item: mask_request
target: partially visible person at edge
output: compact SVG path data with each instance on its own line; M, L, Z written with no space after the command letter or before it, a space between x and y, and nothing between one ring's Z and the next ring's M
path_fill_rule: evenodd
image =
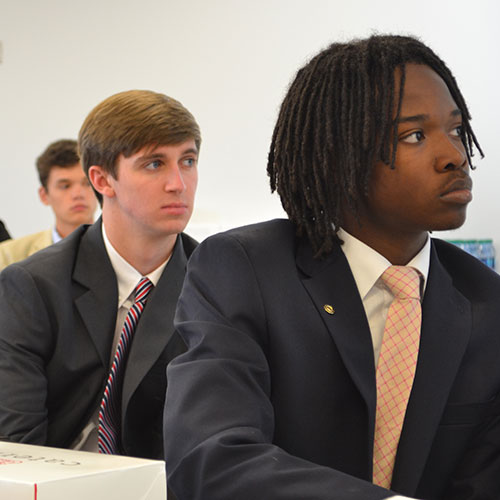
M0 242L3 241L10 239L11 239L11 237L3 222L3 221L0 220Z

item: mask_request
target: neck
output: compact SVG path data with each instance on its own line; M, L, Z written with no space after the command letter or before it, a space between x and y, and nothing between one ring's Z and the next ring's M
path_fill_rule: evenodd
M62 222L58 221L56 221L56 223L55 228L57 232L61 237L62 238L64 238L70 234L80 226L78 225L66 224Z
M401 233L396 235L394 234L383 235L380 231L374 232L369 231L361 226L356 224L349 227L343 226L347 232L373 249L383 256L393 265L405 265L413 259L423 248L428 238L428 232L424 231L414 234L407 234Z
M114 221L106 218L106 215L103 210L103 222L108 239L116 251L133 267L144 276L155 270L169 258L172 253L177 238L177 234L165 235L160 236L148 234L143 234L139 231L133 231L134 237L130 237L130 231L123 230L119 224L114 224Z
M373 249L383 256L393 265L405 265L415 257L425 245L428 237L428 231L422 229L401 227L397 231L392 224L383 225L380 220L374 223L368 213L360 213L359 218L355 218L352 214L347 212L343 214L343 221L342 226L347 232Z
M427 239L427 232L419 238L403 242L399 239L398 241L393 240L387 241L383 240L379 241L376 240L372 241L360 238L359 239L382 255L393 265L398 265L402 266L406 265L421 251L425 244Z

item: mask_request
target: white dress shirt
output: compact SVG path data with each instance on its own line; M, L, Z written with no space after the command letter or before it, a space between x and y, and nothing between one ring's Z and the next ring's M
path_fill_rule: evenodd
M56 243L62 240L63 239L58 232L55 226L54 228L53 226L52 231L52 242L55 243Z

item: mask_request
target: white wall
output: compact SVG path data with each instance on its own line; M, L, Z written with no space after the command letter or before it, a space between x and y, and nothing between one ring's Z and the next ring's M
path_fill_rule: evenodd
M50 226L52 213L38 201L34 160L50 141L64 137L75 137L86 114L99 102L113 93L133 88L148 88L178 98L198 119L203 133L197 208L189 231L198 238L219 229L283 215L277 195L270 195L265 169L268 147L278 108L287 86L299 66L331 41L367 35L373 31L417 34L451 66L472 111L474 128L487 155L473 174L475 188L467 224L448 238L494 238L500 255L500 208L498 189L500 182L498 135L500 60L500 8L497 0L421 0L415 3L398 0L251 0L84 0L0 0L0 40L3 45L3 61L0 65L0 216L15 237Z

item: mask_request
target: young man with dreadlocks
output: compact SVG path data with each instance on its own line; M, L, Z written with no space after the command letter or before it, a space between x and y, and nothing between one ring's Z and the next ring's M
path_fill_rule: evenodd
M290 220L276 220L230 231L207 239L191 257L175 323L189 350L169 364L165 425L167 468L170 485L179 500L282 500L385 499L395 495L423 499L500 499L500 308L500 277L460 249L429 236L430 231L454 229L462 225L472 196L469 173L474 148L482 152L471 128L469 111L449 69L431 50L415 38L379 35L349 43L330 45L299 71L283 102L271 144L268 167L272 188L277 190Z

